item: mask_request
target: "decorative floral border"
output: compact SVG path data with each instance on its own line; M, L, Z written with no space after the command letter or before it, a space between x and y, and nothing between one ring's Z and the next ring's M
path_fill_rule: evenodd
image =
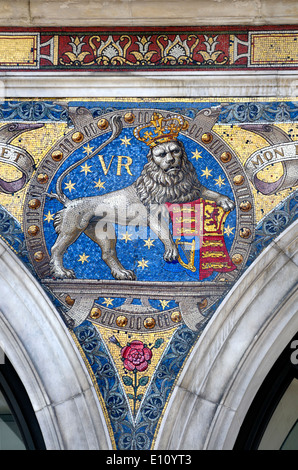
M0 47L8 49L1 55L0 70L37 71L58 70L107 72L105 71L148 70L160 71L167 70L208 70L221 71L225 69L242 70L265 69L297 69L298 64L294 49L298 34L298 26L245 27L241 26L227 27L197 27L179 28L175 27L161 28L136 28L132 30L127 28L63 28L0 28ZM13 57L14 41L18 41L18 49L22 50L20 40L24 42L23 57ZM4 39L10 39L9 45ZM288 49L290 56L285 53Z
M242 101L237 103L234 102L221 104L221 111L217 122L221 124L234 123L275 122L298 121L298 108L297 103L289 101L263 102ZM8 100L0 104L0 120L4 122L14 120L22 120L32 122L48 121L56 122L54 121L67 122L68 126L73 126L66 108L62 105L51 101L29 100ZM205 102L192 103L188 106L178 104L174 109L172 105L162 102L154 101L154 107L163 109L167 108L170 111L179 113L193 119L201 108L205 106ZM120 102L112 101L108 107L106 103L102 106L99 99L99 103L95 101L90 108L93 117L98 117L105 113L115 111L127 106L127 102ZM217 106L221 103L209 101L212 106ZM145 101L141 106L146 106ZM76 100L74 105L79 104ZM72 106L71 101L68 106ZM148 106L152 107L152 103Z

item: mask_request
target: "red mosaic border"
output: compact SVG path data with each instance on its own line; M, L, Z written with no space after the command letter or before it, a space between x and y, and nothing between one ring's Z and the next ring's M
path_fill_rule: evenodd
M135 70L136 71L202 71L245 70L268 69L273 70L298 69L298 58L293 41L298 41L298 26L251 27L199 27L179 28L173 27L155 28L67 28L0 28L0 71L73 71L85 71L102 72ZM264 60L257 63L252 59L256 51L257 44L253 39L256 35L260 38L263 33L269 40L266 44L268 54L261 49L256 52L264 55ZM25 45L23 50L21 42L25 36L34 38L34 46ZM275 41L273 50L270 40L270 33L274 33ZM5 49L7 42L13 51ZM16 54L14 44L21 50ZM286 53L288 46L290 51L290 57ZM291 45L287 42L291 36ZM11 40L3 43L6 38Z

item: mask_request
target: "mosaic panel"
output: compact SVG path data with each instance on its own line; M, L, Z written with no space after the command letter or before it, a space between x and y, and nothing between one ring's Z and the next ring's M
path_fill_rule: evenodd
M104 412L114 449L152 449L171 393L184 364L208 322L233 285L268 244L297 218L298 148L298 100L226 99L79 99L58 100L5 100L0 106L0 236L27 266L55 305L82 356L95 386Z
M45 28L41 29L9 28L0 28L0 69L30 71L65 70L74 71L91 70L96 72L111 70L193 70L216 70L221 71L227 69L239 70L268 69L292 69L298 66L297 47L298 27L293 26L275 27L233 26L235 27L202 27L178 28L169 27L162 30L155 28L125 28L108 30L100 28Z

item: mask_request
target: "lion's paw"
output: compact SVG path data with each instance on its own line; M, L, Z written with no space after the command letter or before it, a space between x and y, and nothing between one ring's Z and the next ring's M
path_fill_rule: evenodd
M165 250L163 257L166 262L172 262L177 260L179 255L178 250L175 244L174 246Z
M218 205L222 207L225 212L228 212L233 210L235 206L235 204L232 200L225 196L221 196L217 202Z
M112 274L115 279L122 280L134 280L137 278L132 270L130 270L120 269L122 270L112 271Z
M73 270L64 268L65 267L51 266L51 275L56 278L59 279L64 279L66 278L71 279L75 278L75 274Z

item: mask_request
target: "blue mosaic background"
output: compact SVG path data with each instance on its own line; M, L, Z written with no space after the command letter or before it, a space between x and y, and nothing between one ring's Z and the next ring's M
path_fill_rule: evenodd
M116 176L117 164L117 157L112 162L108 174L105 176L97 155L86 162L93 169L85 175L80 166L69 174L63 182L62 187L64 192L69 199L88 196L101 195L128 186L133 183L140 174L144 165L147 161L148 147L133 136L133 129L124 129L118 138L103 151L104 160L107 168L113 155L130 156L133 162L130 166L131 175L122 167L121 176ZM166 263L163 259L163 246L160 240L146 228L140 228L139 234L135 232L135 228L118 226L115 230L118 234L117 251L120 262L128 269L133 269L139 281L186 281L198 279L198 274L185 269L178 264ZM64 257L64 264L66 268L74 269L77 278L86 279L113 279L109 269L101 259L99 247L83 233L68 249ZM178 137L183 142L189 159L194 166L199 179L203 185L224 194L234 200L233 193L226 176L221 167L213 157L202 146L183 136ZM84 155L85 145L72 154L59 169L49 187L48 193L55 192L56 181L61 173L73 163L80 160ZM57 236L52 221L44 223L44 234L49 254ZM50 213L54 214L64 206L56 200L47 197L43 215ZM89 142L90 147L97 148L110 134L98 137ZM228 215L225 225L236 227L236 210ZM141 255L148 261L148 268L137 267ZM226 247L229 251L234 237L230 234L225 236ZM148 237L154 240L154 245L149 249L145 247L144 242ZM207 165L212 173L212 177L201 176ZM130 234L133 241L126 242L122 237L126 231ZM125 137L131 140L131 144L126 147L120 141ZM214 179L219 177L225 182L221 187L217 186ZM90 257L83 263L77 260L84 253ZM104 187L97 189L94 184L100 179L104 183ZM72 191L65 189L65 185L70 182L75 185ZM192 157L196 150L201 154L202 158L196 159ZM215 273L206 280L211 281L216 275ZM123 164L127 160L123 158ZM199 256L199 250L195 255Z

